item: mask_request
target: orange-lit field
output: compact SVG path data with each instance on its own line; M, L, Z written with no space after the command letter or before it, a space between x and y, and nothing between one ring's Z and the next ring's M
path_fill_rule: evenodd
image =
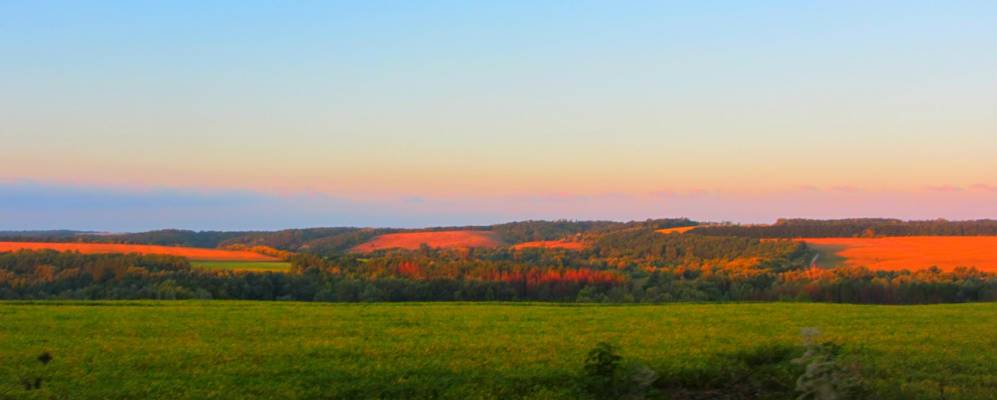
M572 250L581 250L585 248L586 244L582 242L575 241L553 240L548 241L536 241L519 243L513 246L514 249L535 248L556 248Z
M696 228L698 227L696 226L685 226L683 227L678 227L661 229L657 230L657 232L665 234L678 233L684 233Z
M997 236L920 236L914 237L860 238L815 238L799 239L819 250L818 266L837 266L841 265L862 266L877 270L897 270L901 269L920 270L936 266L944 270L951 270L958 266L975 267L981 271L997 272Z
M493 232L487 231L458 230L458 231L407 232L386 234L377 237L367 242L354 247L353 251L362 253L391 248L412 249L417 249L423 244L436 248L445 248L498 247L501 243Z
M0 242L0 252L6 252L24 249L31 250L37 250L48 249L58 251L74 251L86 254L109 253L133 253L170 255L186 257L191 260L202 261L279 261L276 258L249 251L243 251L182 247L128 244L90 243L56 243L34 242Z

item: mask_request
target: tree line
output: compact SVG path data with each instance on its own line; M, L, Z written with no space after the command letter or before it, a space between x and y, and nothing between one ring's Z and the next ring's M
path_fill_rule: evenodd
M870 237L893 236L982 236L997 235L997 220L986 219L982 220L958 221L936 220L906 221L894 219L851 219L829 220L795 219L781 219L771 225L710 225L697 227L688 233L716 236L736 236L758 238L794 238L817 237Z
M212 248L265 246L285 251L302 252L330 256L348 252L355 246L387 233L415 231L470 230L494 231L502 242L509 245L524 242L542 240L554 240L580 234L599 234L614 230L632 228L662 228L697 225L695 221L683 219L653 219L631 222L558 220L554 221L524 221L482 226L462 226L440 227L412 230L389 228L330 227L265 231L199 231L168 229L134 233L104 234L73 231L0 231L0 241L79 242L102 243L143 244Z

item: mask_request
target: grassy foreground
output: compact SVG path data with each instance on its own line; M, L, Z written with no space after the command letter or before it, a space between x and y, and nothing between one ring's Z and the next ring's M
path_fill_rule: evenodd
M288 262L262 261L192 261L191 264L193 268L208 270L228 270L237 271L260 272L286 272L290 270L291 264Z
M879 398L939 398L939 387L944 384L946 399L994 399L997 373L997 304L886 306L818 304L714 304L635 306L516 304L331 304L260 302L195 301L149 302L0 302L0 398L170 398L578 398L577 384L586 353L600 340L618 344L625 359L644 363L664 377L705 374L721 362L719 355L768 344L800 346L800 328L817 327L823 336L844 346L845 355L860 366L864 380ZM38 375L46 380L41 390L25 391L18 379ZM43 352L51 353L53 360L43 366L35 359Z

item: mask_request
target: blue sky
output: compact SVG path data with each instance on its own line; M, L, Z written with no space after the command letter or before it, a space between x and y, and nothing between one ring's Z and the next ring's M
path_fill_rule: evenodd
M997 17L997 2L584 2L76 2L10 1L0 3L0 138L6 149L0 161L0 189L11 191L35 184L59 199L38 199L48 210L0 199L0 228L26 228L46 214L45 227L112 229L177 226L211 228L223 226L404 225L487 222L528 217L657 217L679 212L747 222L771 218L773 210L744 206L760 196L777 205L790 193L805 191L866 193L866 208L842 208L831 195L808 200L814 208L785 207L785 216L823 216L890 211L883 199L921 199L903 215L995 217L993 208L965 207L997 183ZM187 193L210 204L267 198L269 220L260 219L259 208L240 213L177 208L174 194ZM659 193L717 193L727 203L685 207L650 199ZM139 215L116 212L113 204L121 194L140 193L147 205ZM71 208L73 195L107 209L101 213ZM529 199L586 199L548 208ZM936 188L953 188L950 195L938 199ZM288 202L296 204L294 212L277 212ZM302 197L334 200L294 203Z

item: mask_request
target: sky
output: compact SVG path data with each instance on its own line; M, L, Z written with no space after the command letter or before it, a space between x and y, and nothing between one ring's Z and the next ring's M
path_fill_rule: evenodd
M483 224L526 219L637 219L684 216L707 221L768 222L780 217L844 218L865 216L966 219L997 218L997 3L989 1L759 1L255 2L72 2L0 1L0 229L77 229L119 231L165 228L208 229L271 229L312 226L417 226Z

